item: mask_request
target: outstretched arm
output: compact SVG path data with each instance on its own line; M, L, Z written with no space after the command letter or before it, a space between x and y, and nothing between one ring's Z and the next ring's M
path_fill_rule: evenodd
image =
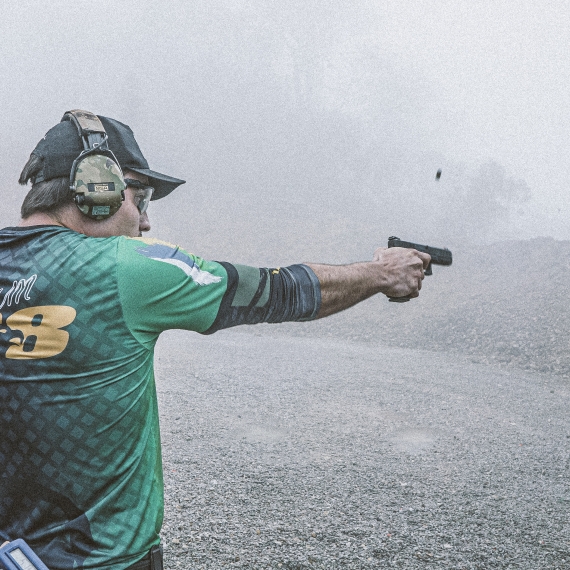
M374 254L372 261L338 266L319 264L297 264L286 267L264 268L204 260L174 245L162 242L154 243L146 240L121 238L119 242L118 271L124 317L131 331L141 343L153 345L161 331L180 328L207 334L238 325L313 320L341 311L379 292L395 297L406 296L417 297L423 277L423 268L428 266L430 256L412 249L398 248L379 248ZM136 286L133 294L133 282Z
M391 297L401 297L405 296L418 297L424 275L424 270L429 264L430 256L417 250L397 248L380 248L375 251L372 261L356 263L348 265L329 265L309 263L304 264L312 269L320 282L321 306L316 318L322 318L346 309L378 293L382 293Z

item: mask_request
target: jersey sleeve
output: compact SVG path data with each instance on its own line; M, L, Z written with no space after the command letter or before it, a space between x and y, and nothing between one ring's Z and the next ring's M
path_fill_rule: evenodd
M280 268L258 268L222 262L228 277L228 286L217 316L210 328L204 331L204 334L210 334L218 330L244 324L269 323L278 323L288 321L307 321L316 318L321 302L319 279L307 265L298 264Z
M171 329L184 329L199 332L206 331L214 322L227 289L228 280L226 271L222 264L204 260L183 250L179 247L159 240L142 238L119 238L117 274L120 298L126 323L136 338L144 344L153 343L161 332Z
M258 268L224 262L206 261L185 251L179 247L165 242L140 238L120 238L118 257L118 282L124 318L133 335L144 344L153 343L162 331L177 328L208 334L237 325L311 320L317 317L321 302L319 280L308 266L300 264L281 268Z

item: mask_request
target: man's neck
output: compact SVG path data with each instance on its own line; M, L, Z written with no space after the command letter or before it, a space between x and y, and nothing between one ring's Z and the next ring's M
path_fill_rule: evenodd
M39 212L31 215L27 218L20 220L19 226L29 226L48 225L52 225L63 226L63 224L48 214Z

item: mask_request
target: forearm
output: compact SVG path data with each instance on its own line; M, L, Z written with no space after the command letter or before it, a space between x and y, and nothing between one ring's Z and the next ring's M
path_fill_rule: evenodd
M363 262L347 265L331 265L308 263L304 264L313 270L320 283L321 306L316 318L322 318L344 310L380 292L384 281L376 266L369 262Z
M316 318L325 317L348 308L378 293L382 293L392 297L418 297L424 275L424 270L429 263L430 259L429 255L411 249L395 248L380 248L375 251L372 261L337 266L311 263L304 264L312 269L320 283L321 306Z

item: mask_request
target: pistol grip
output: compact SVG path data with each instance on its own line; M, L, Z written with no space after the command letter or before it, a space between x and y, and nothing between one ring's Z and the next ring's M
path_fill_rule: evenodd
M405 297L397 297L399 298L394 297L390 297L388 298L389 302L394 302L401 303L409 301L412 298L408 296L403 296Z

